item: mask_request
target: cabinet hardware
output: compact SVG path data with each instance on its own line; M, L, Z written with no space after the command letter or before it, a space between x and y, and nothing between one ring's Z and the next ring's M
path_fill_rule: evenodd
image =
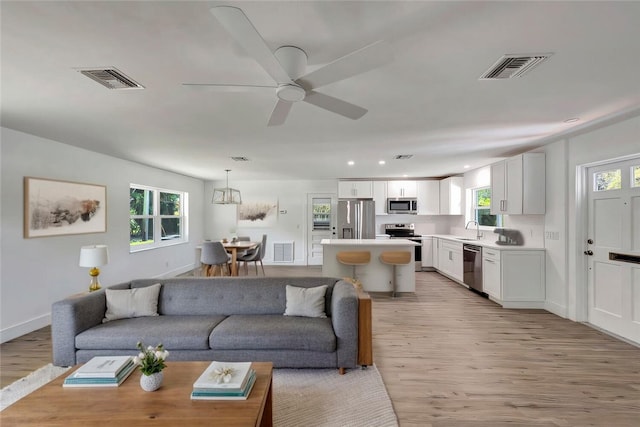
M593 251L589 250L584 251L584 254L590 256L594 255L593 254Z

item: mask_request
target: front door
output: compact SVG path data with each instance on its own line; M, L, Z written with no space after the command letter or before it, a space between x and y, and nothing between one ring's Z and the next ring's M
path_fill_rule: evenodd
M337 199L335 194L308 194L308 206L307 210L308 214L307 235L307 265L322 265L323 259L323 249L321 243L321 239L330 239L335 238L335 231Z
M640 158L601 165L589 168L588 175L590 181L589 192L589 231L584 253L588 258L588 319L590 323L607 331L640 344Z

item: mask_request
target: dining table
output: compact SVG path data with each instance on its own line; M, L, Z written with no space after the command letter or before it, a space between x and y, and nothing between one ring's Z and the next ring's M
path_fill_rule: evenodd
M238 263L237 259L238 255L238 251L243 251L255 249L261 242L243 241L232 241L224 242L223 240L222 244L226 251L231 254L231 276L238 276Z

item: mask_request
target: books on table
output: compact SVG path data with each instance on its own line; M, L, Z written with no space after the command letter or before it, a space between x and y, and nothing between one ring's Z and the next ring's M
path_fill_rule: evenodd
M251 362L219 362L213 361L194 383L191 399L196 400L247 400L256 379L256 373L251 367ZM231 372L225 381L222 374L225 370Z
M135 370L136 366L131 356L96 356L64 379L63 387L117 387Z

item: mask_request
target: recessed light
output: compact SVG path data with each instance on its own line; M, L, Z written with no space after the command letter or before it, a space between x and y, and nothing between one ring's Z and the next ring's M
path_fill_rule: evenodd
M579 118L575 117L573 118L571 118L564 120L564 123L574 123L580 120Z
M351 166L352 166L356 163L353 161L348 161L348 165Z
M403 174L403 178L404 176L405 178L409 176L407 174Z
M470 165L464 165L463 168L466 169L470 168Z
M383 165L387 163L383 160L381 160L377 163L379 163L379 165Z

